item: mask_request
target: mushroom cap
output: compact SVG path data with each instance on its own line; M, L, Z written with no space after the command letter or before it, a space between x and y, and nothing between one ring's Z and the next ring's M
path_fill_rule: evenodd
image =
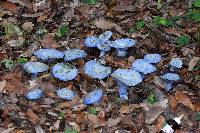
M40 49L36 51L35 50L34 55L38 58L43 60L54 59L58 59L63 58L64 55L63 52L53 49Z
M122 39L118 39L114 41L111 41L109 44L111 47L125 49L123 48L128 48L132 46L136 43L136 40L135 40L128 38L120 38Z
M85 38L85 43L84 41L85 46L90 47L96 47L99 42L100 42L98 38L94 36L89 36Z
M59 79L60 80L66 81L71 80L72 80L78 75L78 71L75 66L72 65L68 63L57 63L52 69L52 73L54 77Z
M111 31L107 31L99 35L98 40L99 38L100 43L105 43L111 38L112 34L112 32Z
M67 61L76 60L74 59L82 58L86 57L87 54L86 53L84 50L81 50L77 48L73 48L75 49L69 49L65 51L64 52L64 60Z
M49 66L43 63L39 62L28 62L24 64L23 67L23 68L27 73L36 74L40 72L43 72L49 70Z
M167 73L161 76L160 77L164 80L171 82L174 82L180 80L180 76L178 74L174 73Z
M60 88L62 89L58 89L57 92L58 97L63 98L61 99L72 100L73 97L76 96L76 93L73 91L67 88Z
M157 68L152 65L144 60L142 59L138 59L134 61L132 65L132 69L145 74L151 73L157 70Z
M101 89L96 89L92 91L87 94L83 100L83 103L87 105L89 105L95 103L99 101L103 95L103 90Z
M144 60L149 63L156 63L160 62L162 58L161 59L161 55L157 54L147 54L144 56Z
M30 100L36 100L42 97L43 95L43 91L42 90L37 88L38 89L34 89L30 91L26 94L26 98Z
M100 44L102 43L98 43L97 46L98 49L104 51L110 51L111 49L111 47L106 43Z
M179 58L173 58L170 62L170 66L173 68L182 68L183 63L181 59Z
M136 71L131 69L118 69L112 73L111 76L118 80L119 80L128 86L134 86L142 82L142 78L139 72Z
M87 62L84 67L84 72L91 77L99 79L103 79L108 76L111 72L111 67L106 67L99 63L99 62L92 60L91 60Z

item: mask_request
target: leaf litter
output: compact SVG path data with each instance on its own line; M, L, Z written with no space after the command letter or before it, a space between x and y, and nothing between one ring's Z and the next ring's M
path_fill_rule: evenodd
M182 113L187 114L184 118L185 122L182 123L181 128L176 132L187 132L196 130L197 120L190 123L187 122L191 113L196 114L199 110L199 102L198 91L200 86L199 75L199 58L200 50L197 37L198 33L198 23L199 19L196 12L198 9L198 0L194 0L194 3L188 4L188 1L174 2L169 1L157 3L150 1L141 0L134 2L130 0L123 1L104 1L88 0L83 2L79 1L52 1L48 0L40 1L24 0L26 1L12 0L1 1L0 20L0 39L1 43L0 50L2 60L11 59L13 66L7 69L5 63L1 62L0 89L0 110L3 113L0 116L1 126L5 132L107 132L148 132L151 130L158 133L164 122L173 116L177 116ZM131 87L120 84L110 75L118 69L136 71L141 77L140 83ZM46 65L45 71L38 71L43 67L30 65L26 69L30 73L29 68L33 68L38 72L30 72L36 75L30 75L23 69L24 63L17 63L19 58L26 58L26 62L39 62ZM34 97L35 100L28 100L25 95L35 88L40 88L43 93L42 97L38 96ZM164 97L160 99L159 94L155 93L156 101L150 104L147 99L152 92L152 86L163 93ZM128 44L122 38L137 40L135 44L124 49L114 48L119 44ZM56 53L49 54L45 52L41 54L41 58L33 52L41 49L56 49L61 56ZM84 51L82 56L78 53L65 53L66 59L63 59L64 55L61 51L69 51L73 49ZM84 69L85 64L93 60L95 69L86 68L89 72L85 74ZM70 64L61 68L56 68L58 73L55 72L55 65L59 63ZM143 59L143 65L131 65L139 59ZM71 90L70 93L64 91L58 92L62 87ZM123 78L129 77L129 73L122 73ZM87 36L90 38L88 44L84 44L83 40L87 40ZM96 88L102 88L98 93L92 92ZM74 72L71 78L70 72L73 68ZM121 85L122 89L118 92L118 85ZM125 96L127 99L120 99L120 96ZM95 111L91 114L90 110L92 107ZM70 76L63 75L63 71ZM116 56L116 51L118 54L124 56ZM106 74L101 75L101 72L106 72ZM96 42L97 46L94 39L101 40ZM36 83L34 80L41 81ZM88 46L93 43L94 46Z

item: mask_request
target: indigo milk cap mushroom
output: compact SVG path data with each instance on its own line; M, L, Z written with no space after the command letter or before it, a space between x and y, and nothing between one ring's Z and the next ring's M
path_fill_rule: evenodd
M23 69L28 73L33 74L37 74L41 72L43 72L49 70L49 69L48 65L44 64L45 63L35 62L28 62L23 65Z
M92 91L87 94L83 100L83 104L88 105L99 102L99 101L103 95L103 90L101 89L96 89Z
M76 96L76 93L73 91L67 88L60 88L62 89L58 89L57 92L58 97L63 98L61 99L72 100L73 97Z
M160 77L164 80L171 82L174 82L180 80L180 76L178 74L174 73L167 73L161 76Z
M26 98L29 100L36 100L42 97L43 95L43 91L40 89L34 89L30 91L26 94Z
M110 37L111 39L112 33L111 31L107 31L99 35L98 40L99 38L100 44L107 43L105 42L109 41Z
M35 50L34 54L37 58L41 59L47 61L45 60L52 59L58 59L63 58L64 55L63 52L53 49L40 49L36 51Z
M157 54L147 54L144 56L144 60L149 63L156 63L160 62L162 58L161 59L161 55Z
M179 58L174 58L170 61L170 65L171 69L177 69L182 68L183 63L181 59Z
M84 41L85 41L84 44L85 46L90 47L96 47L99 42L99 39L97 37L93 36L90 36L86 37Z
M64 52L64 59L65 61L69 61L77 59L86 57L87 54L86 53L84 50L81 50L77 48L73 48L75 49L69 49L65 51Z

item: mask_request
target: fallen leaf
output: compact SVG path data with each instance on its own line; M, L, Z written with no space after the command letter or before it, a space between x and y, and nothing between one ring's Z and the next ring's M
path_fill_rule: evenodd
M145 117L145 122L146 124L150 124L155 121L160 114L164 111L164 108L159 106L152 106L148 109L150 110L146 112Z
M114 126L120 123L121 119L119 116L118 118L114 119L113 118L109 118L107 122L107 126L110 127Z
M0 81L0 92L2 92L6 84L6 80L2 80L4 81Z
M20 4L18 5L24 6L31 9L33 5L32 4L30 0L6 0L12 3L13 3Z
M57 48L58 47L58 43L54 42L53 37L54 36L50 33L46 35L45 35L42 40L41 43L41 45L45 48Z
M84 123L86 121L85 116L87 116L83 113L80 113L76 115L76 122L79 123Z
M9 133L13 131L16 127L11 127L7 129L0 129L1 133Z
M192 59L189 64L189 71L192 71L194 67L195 67L197 63L200 59L199 57L196 57L192 58Z
M44 129L42 129L42 127L40 125L36 125L35 128L35 132L38 133L45 133Z
M121 106L121 109L120 107L119 112L123 114L124 113L129 113L129 108L131 107L127 106Z
M180 91L176 91L175 96L178 102L179 103L180 103L193 110L194 110L194 106L187 95Z
M38 115L34 113L31 109L28 109L26 113L26 114L29 118L30 121L35 124L39 121L39 119Z
M6 1L0 1L0 7L8 11L16 12L17 10L17 6L14 4L10 2Z
M178 102L177 104L177 100L174 96L170 96L169 101L169 106L174 110L177 106Z
M165 119L161 114L157 119L155 123L155 131L158 132L162 129L164 124L165 124Z
M22 26L23 30L30 32L34 29L33 28L34 24L31 22L25 22Z
M92 114L88 114L88 118L90 122L96 125L97 123L98 125L98 117L97 116Z

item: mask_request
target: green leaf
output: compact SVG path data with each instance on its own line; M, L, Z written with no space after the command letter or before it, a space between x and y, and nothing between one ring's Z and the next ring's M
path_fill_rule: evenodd
M58 117L63 119L65 115L64 112L60 111L62 112L59 112Z
M195 78L195 80L199 80L200 79L200 75L196 75Z
M159 26L161 25L166 26L171 26L172 24L172 20L163 18L159 16L154 16L153 22L152 22L154 26L158 27Z
M0 62L3 63L4 63L5 67L10 70L12 70L10 69L14 66L14 62L10 57L9 59L5 59L2 61Z
M129 33L132 33L137 31L141 29L145 26L144 20L138 20L138 21L134 26L129 29Z
M93 5L97 3L97 0L82 0L82 2L89 5Z
M21 36L23 35L23 33L18 26L15 25L11 23L6 23L4 26L6 35L10 36L14 34L18 34L16 35Z
M196 115L196 121L200 121L200 113L199 111Z
M19 64L23 64L27 62L27 58L23 57L19 57L17 60L17 61Z
M93 107L89 107L88 112L90 114L96 115L97 113L95 108Z
M187 36L181 36L176 39L176 43L181 46L185 46L186 45L190 42L190 38Z
M65 23L63 24L59 27L57 35L59 36L57 37L61 37L65 35L65 34L68 30L68 25Z
M193 4L194 4L195 7L200 7L200 0L195 0Z
M158 0L157 3L157 9L161 9L162 5L161 4L161 0Z
M151 92L148 97L147 100L148 103L153 104L157 101L155 94L156 93Z
M200 12L196 10L189 10L186 15L186 16L183 17L187 19L187 20L191 20L195 22L200 22Z
M64 133L78 133L78 131L69 129L68 127L67 130L66 128Z

